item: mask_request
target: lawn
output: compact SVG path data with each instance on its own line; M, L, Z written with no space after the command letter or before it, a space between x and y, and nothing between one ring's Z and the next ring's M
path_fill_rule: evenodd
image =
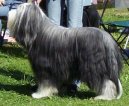
M66 94L56 95L50 98L37 99L33 99L31 96L31 86L35 84L35 82L31 68L27 58L27 55L25 50L17 44L4 44L0 49L0 106L129 106L129 67L125 63L123 66L123 70L121 75L121 79L123 88L123 94L121 98L122 99L117 100L107 101L98 100L98 101L93 100L94 93L89 91L86 85L82 84L80 89L78 93L74 94ZM126 10L122 10L118 11L117 9L114 9L110 8L112 9L107 9L106 13L105 11L104 21L119 20L128 19L129 15L128 11ZM98 11L101 13L101 10Z

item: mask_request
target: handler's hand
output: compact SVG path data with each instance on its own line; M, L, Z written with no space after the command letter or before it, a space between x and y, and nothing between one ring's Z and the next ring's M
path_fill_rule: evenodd
M41 4L39 3L43 0L37 0L37 4Z
M0 6L2 6L4 4L5 0L0 0Z

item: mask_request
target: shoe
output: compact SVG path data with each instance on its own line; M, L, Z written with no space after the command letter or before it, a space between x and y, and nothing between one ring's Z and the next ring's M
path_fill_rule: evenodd
M8 37L7 42L8 43L15 43L17 41L12 37Z
M5 43L15 43L17 41L11 36L10 35L10 31L8 29L5 31L4 42Z
M76 84L72 84L67 87L67 91L70 93L76 93L77 92L77 88L78 88Z

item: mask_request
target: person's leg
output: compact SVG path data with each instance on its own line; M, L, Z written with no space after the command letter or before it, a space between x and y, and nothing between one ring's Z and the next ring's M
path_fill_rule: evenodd
M1 33L2 27L2 23L0 19L0 35Z
M46 3L47 15L55 24L60 25L61 17L61 0L47 0Z
M82 27L83 25L82 24L83 10L83 0L67 0L67 27ZM70 89L71 92L76 92L78 86L79 88L80 86L80 80L75 80L71 86Z
M7 16L9 11L9 7L7 6L0 6L0 17L3 16ZM2 23L0 19L0 33L2 29Z
M1 6L0 9L0 16L7 16L8 18L9 9L10 5L6 6ZM12 36L11 38L10 35L8 28L5 33L4 40L4 42L15 42L15 40ZM0 30L2 33L2 23L0 19ZM7 32L8 32L8 33L7 34Z
M82 27L82 23L83 9L83 0L67 0L67 27Z
M9 6L0 6L0 16L7 16L9 11Z

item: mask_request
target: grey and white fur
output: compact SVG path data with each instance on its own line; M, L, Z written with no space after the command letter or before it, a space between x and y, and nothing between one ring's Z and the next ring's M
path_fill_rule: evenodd
M73 28L67 28L59 26L53 23L43 12L38 5L33 4L29 3L26 3L19 6L17 10L9 13L9 23L8 25L12 35L15 35L16 40L27 49L28 53L29 60L31 64L33 71L37 81L38 88L36 92L32 93L32 98L39 98L51 96L60 92L62 85L70 83L76 79L80 80L86 84L92 90L96 92L96 96L95 99L101 99L106 100L119 99L122 94L122 86L119 77L120 77L120 73L122 69L121 56L119 49L116 43L112 38L110 34L100 29L91 27Z

